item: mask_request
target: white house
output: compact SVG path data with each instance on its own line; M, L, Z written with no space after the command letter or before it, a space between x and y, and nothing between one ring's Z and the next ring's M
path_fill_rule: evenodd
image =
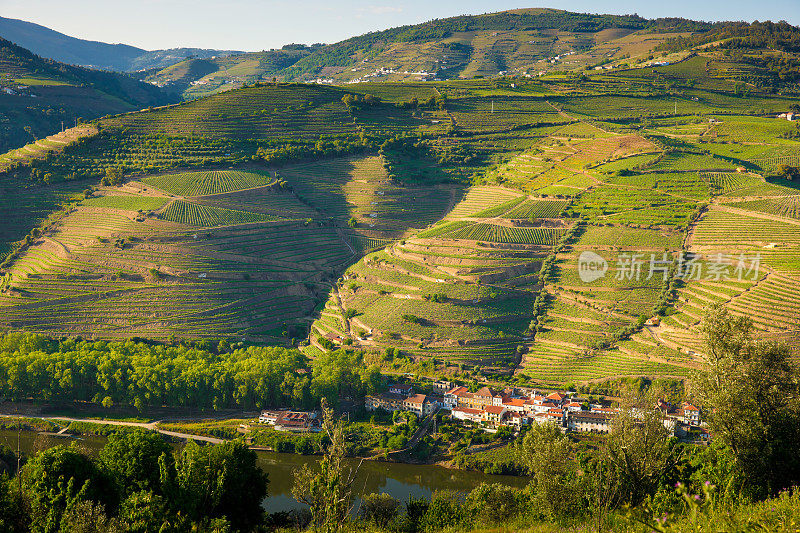
M404 396L409 396L413 393L413 389L412 385L408 384L394 384L389 386L389 392L393 394L400 394Z
M452 414L453 418L460 420L465 420L478 423L482 421L483 417L483 411L478 409L474 409L463 407L456 407L452 409Z

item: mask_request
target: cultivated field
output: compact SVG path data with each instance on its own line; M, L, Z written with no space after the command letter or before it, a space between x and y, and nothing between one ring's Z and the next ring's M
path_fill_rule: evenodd
M698 326L706 310L715 303L752 318L762 335L782 338L794 336L800 316L794 288L800 278L800 187L777 174L799 163L796 126L772 116L799 102L789 89L779 95L742 85L740 77L764 81L762 72L708 50L691 57L669 55L677 64L620 70L622 63L642 65L643 58L625 58L621 50L637 50L629 35L619 37L621 49L604 49L615 69L530 77L348 85L258 84L179 105L103 119L97 133L39 160L36 170L3 183L2 207L9 213L0 249L5 261L0 326L65 334L155 337L225 337L284 343L307 337L311 356L342 345L380 352L389 371L485 377L510 382L562 385L631 377L685 378L698 364L704 349ZM600 278L585 280L587 254L605 268ZM100 176L125 175L122 186L95 187ZM458 69L479 74L486 65L464 63ZM575 53L577 65L593 56ZM723 279L723 272L751 274Z

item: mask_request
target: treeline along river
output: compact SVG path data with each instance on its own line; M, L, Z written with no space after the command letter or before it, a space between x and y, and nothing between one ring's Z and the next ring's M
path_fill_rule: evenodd
M499 483L522 488L530 481L524 477L487 475L482 473L450 469L438 466L368 461L362 461L354 488L355 494L386 493L403 502L412 497L430 497L435 490L451 490L467 492L481 483ZM264 508L270 512L303 508L292 496L291 489L294 479L294 472L304 464L318 461L320 457L258 451L258 464L269 476L268 496L263 503ZM19 432L12 430L0 430L0 443L10 449L15 450L19 447L22 453L29 456L43 450L59 444L74 444L91 456L96 456L105 444L106 438L101 436L71 437L58 437L25 430ZM358 467L359 459L348 459L349 466ZM358 498L353 509L358 509Z

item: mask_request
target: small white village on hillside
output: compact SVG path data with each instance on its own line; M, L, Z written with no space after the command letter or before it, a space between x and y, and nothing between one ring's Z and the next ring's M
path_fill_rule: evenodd
M388 392L366 397L364 405L367 411L410 412L422 417L434 414L450 415L451 420L479 427L491 432L505 426L517 431L534 424L553 423L566 432L608 433L611 429L614 417L619 414L619 409L579 397L576 392L558 392L546 393L531 389L507 388L499 392L485 386L471 393L468 387L455 385L447 381L437 381L432 384L433 394L423 394L415 391L413 385L405 383L396 383L389 386ZM707 439L699 408L685 401L678 407L660 399L657 406L666 429L673 435L680 438ZM279 410L260 413L259 422L269 424L282 431L318 431L320 419L317 412Z
M454 386L448 382L436 382L433 390L441 394L426 395L414 392L412 385L400 384L390 386L389 392L366 398L366 408L370 410L383 409L387 411L410 411L422 417L440 410L449 412L452 419L474 424L492 431L504 425L518 430L531 424L554 423L566 431L606 433L610 431L613 418L620 410L597 403L591 403L572 392L554 392L548 394L530 389L507 388L498 392L486 386L472 393L466 386ZM700 409L686 402L678 408L660 400L658 407L663 416L665 426L678 437L688 435L692 429L701 427Z

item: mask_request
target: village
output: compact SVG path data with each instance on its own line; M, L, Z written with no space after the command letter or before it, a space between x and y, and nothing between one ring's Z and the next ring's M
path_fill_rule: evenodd
M606 433L611 431L613 420L619 413L619 409L606 402L582 398L575 392L543 392L533 389L506 388L498 392L485 385L472 393L468 387L444 381L436 381L425 386L433 392L429 394L417 392L411 383L396 383L389 386L387 392L365 397L364 407L367 411L410 412L421 418L439 414L450 417L451 421L481 428L492 433L504 426L518 432L531 425L549 423L557 425L563 432ZM707 440L699 408L686 401L677 406L660 399L657 406L667 430L679 439ZM266 410L261 413L259 423L272 425L277 431L314 432L320 429L319 413L312 411Z

